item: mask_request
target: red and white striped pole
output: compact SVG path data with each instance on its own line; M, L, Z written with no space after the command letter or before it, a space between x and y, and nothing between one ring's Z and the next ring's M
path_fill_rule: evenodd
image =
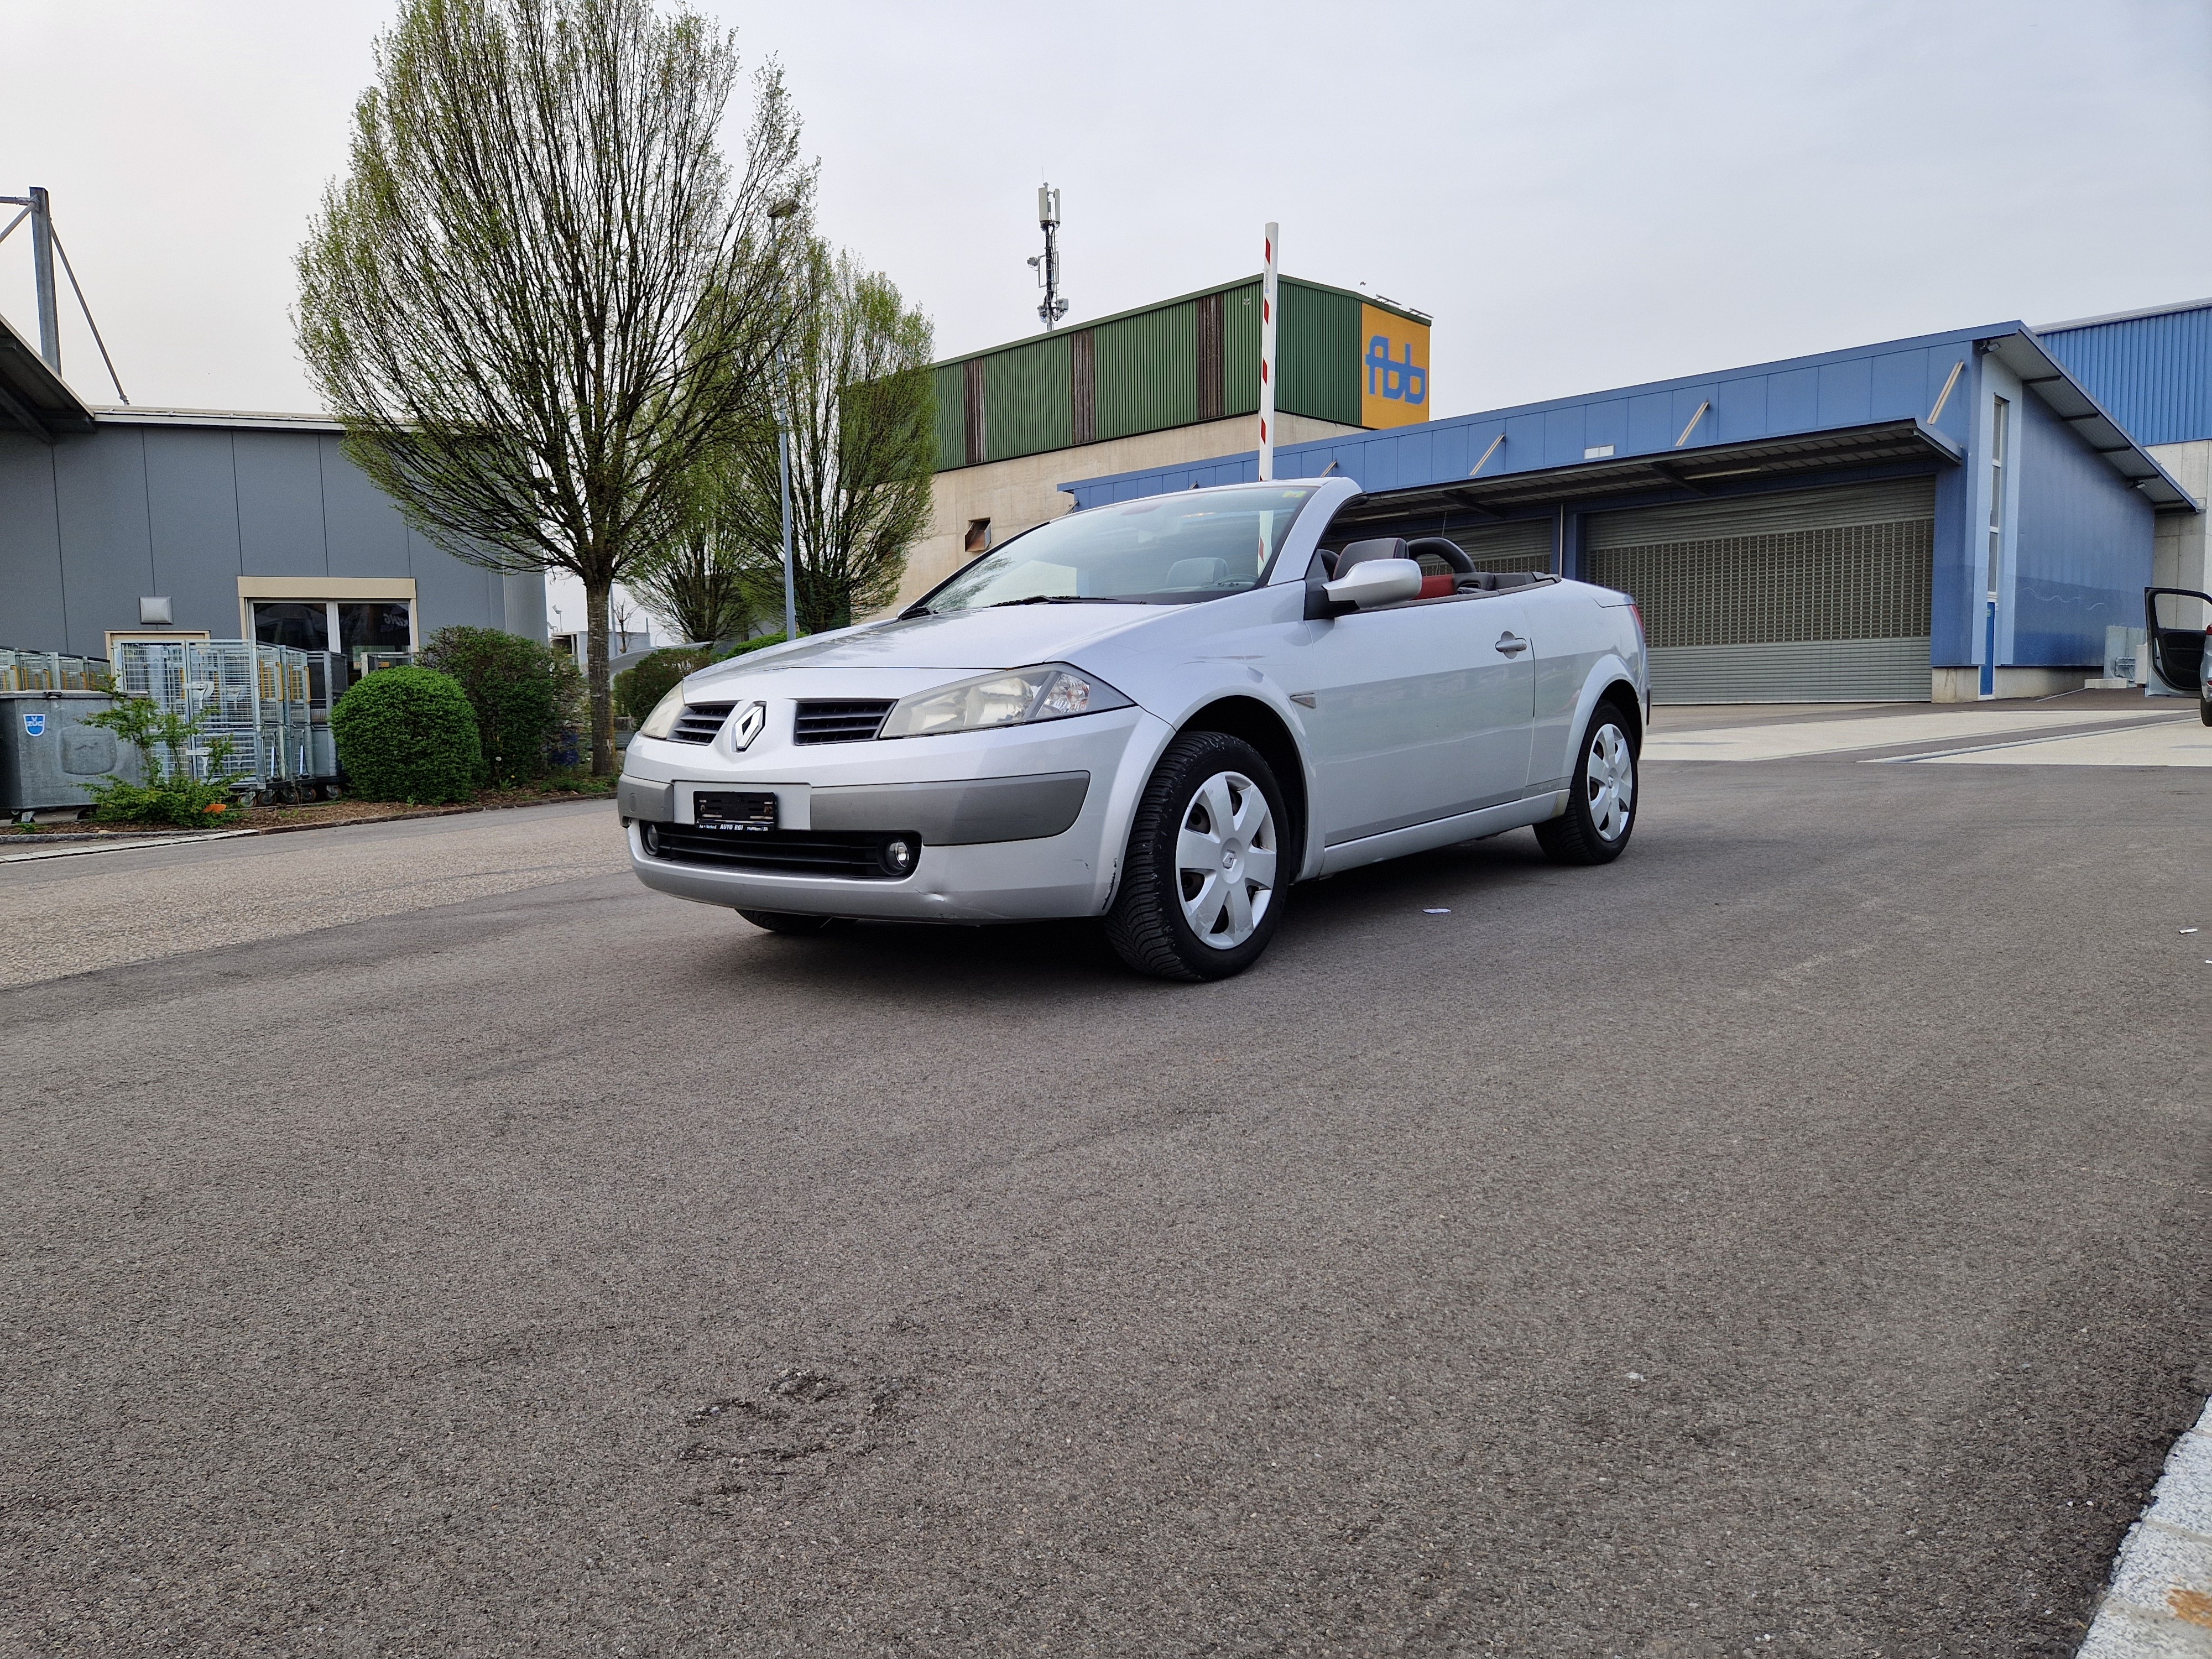
M1279 226L1270 222L1265 229L1260 380L1258 476L1262 482L1273 478L1273 452L1276 404L1275 373L1277 328Z

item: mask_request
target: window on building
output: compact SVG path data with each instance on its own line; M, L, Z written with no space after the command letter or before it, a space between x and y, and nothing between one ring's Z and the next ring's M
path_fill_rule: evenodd
M255 636L258 641L312 651L338 650L350 656L364 652L404 653L413 649L410 604L406 601L295 601L257 599L252 602Z
M969 521L964 540L964 551L970 555L977 555L989 550L991 545L990 520L987 518Z
M258 641L317 652L331 649L330 606L325 602L256 602L253 606L255 634Z
M1998 599L2000 590L2008 426L2008 402L1999 397L1994 402L1990 447L1990 463L1989 529L1987 562L1987 598L1993 601Z

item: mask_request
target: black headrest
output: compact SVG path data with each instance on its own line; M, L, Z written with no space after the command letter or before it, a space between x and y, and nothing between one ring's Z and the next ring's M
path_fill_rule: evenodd
M1409 557L1407 541L1398 538L1378 538L1351 543L1339 553L1335 560L1334 576L1340 578L1358 563L1382 559L1402 559Z
M1474 562L1457 544L1441 537L1424 537L1411 540L1407 544L1407 556L1418 559L1426 555L1441 559L1452 572L1458 574L1472 574L1477 569Z

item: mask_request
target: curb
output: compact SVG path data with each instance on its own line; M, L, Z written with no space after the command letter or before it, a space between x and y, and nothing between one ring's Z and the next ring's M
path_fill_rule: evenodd
M614 796L570 796L532 801L422 808L404 812L297 823L272 824L209 831L191 830L149 831L142 835L71 832L23 837L15 842L0 836L0 863L108 851L200 843L216 840L261 836L406 822L427 818L599 802L613 805Z
M2201 1417L2174 1444L2146 1513L2129 1530L2078 1659L2212 1659L2212 1401Z

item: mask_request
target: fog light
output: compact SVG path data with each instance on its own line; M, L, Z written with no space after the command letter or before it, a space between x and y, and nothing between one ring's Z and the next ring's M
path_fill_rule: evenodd
M879 855L885 872L896 877L902 877L913 871L918 854L918 846L914 837L892 837L885 842Z
M642 826L641 841L644 850L648 856L657 856L659 852L658 839L658 825L652 822L647 822Z

